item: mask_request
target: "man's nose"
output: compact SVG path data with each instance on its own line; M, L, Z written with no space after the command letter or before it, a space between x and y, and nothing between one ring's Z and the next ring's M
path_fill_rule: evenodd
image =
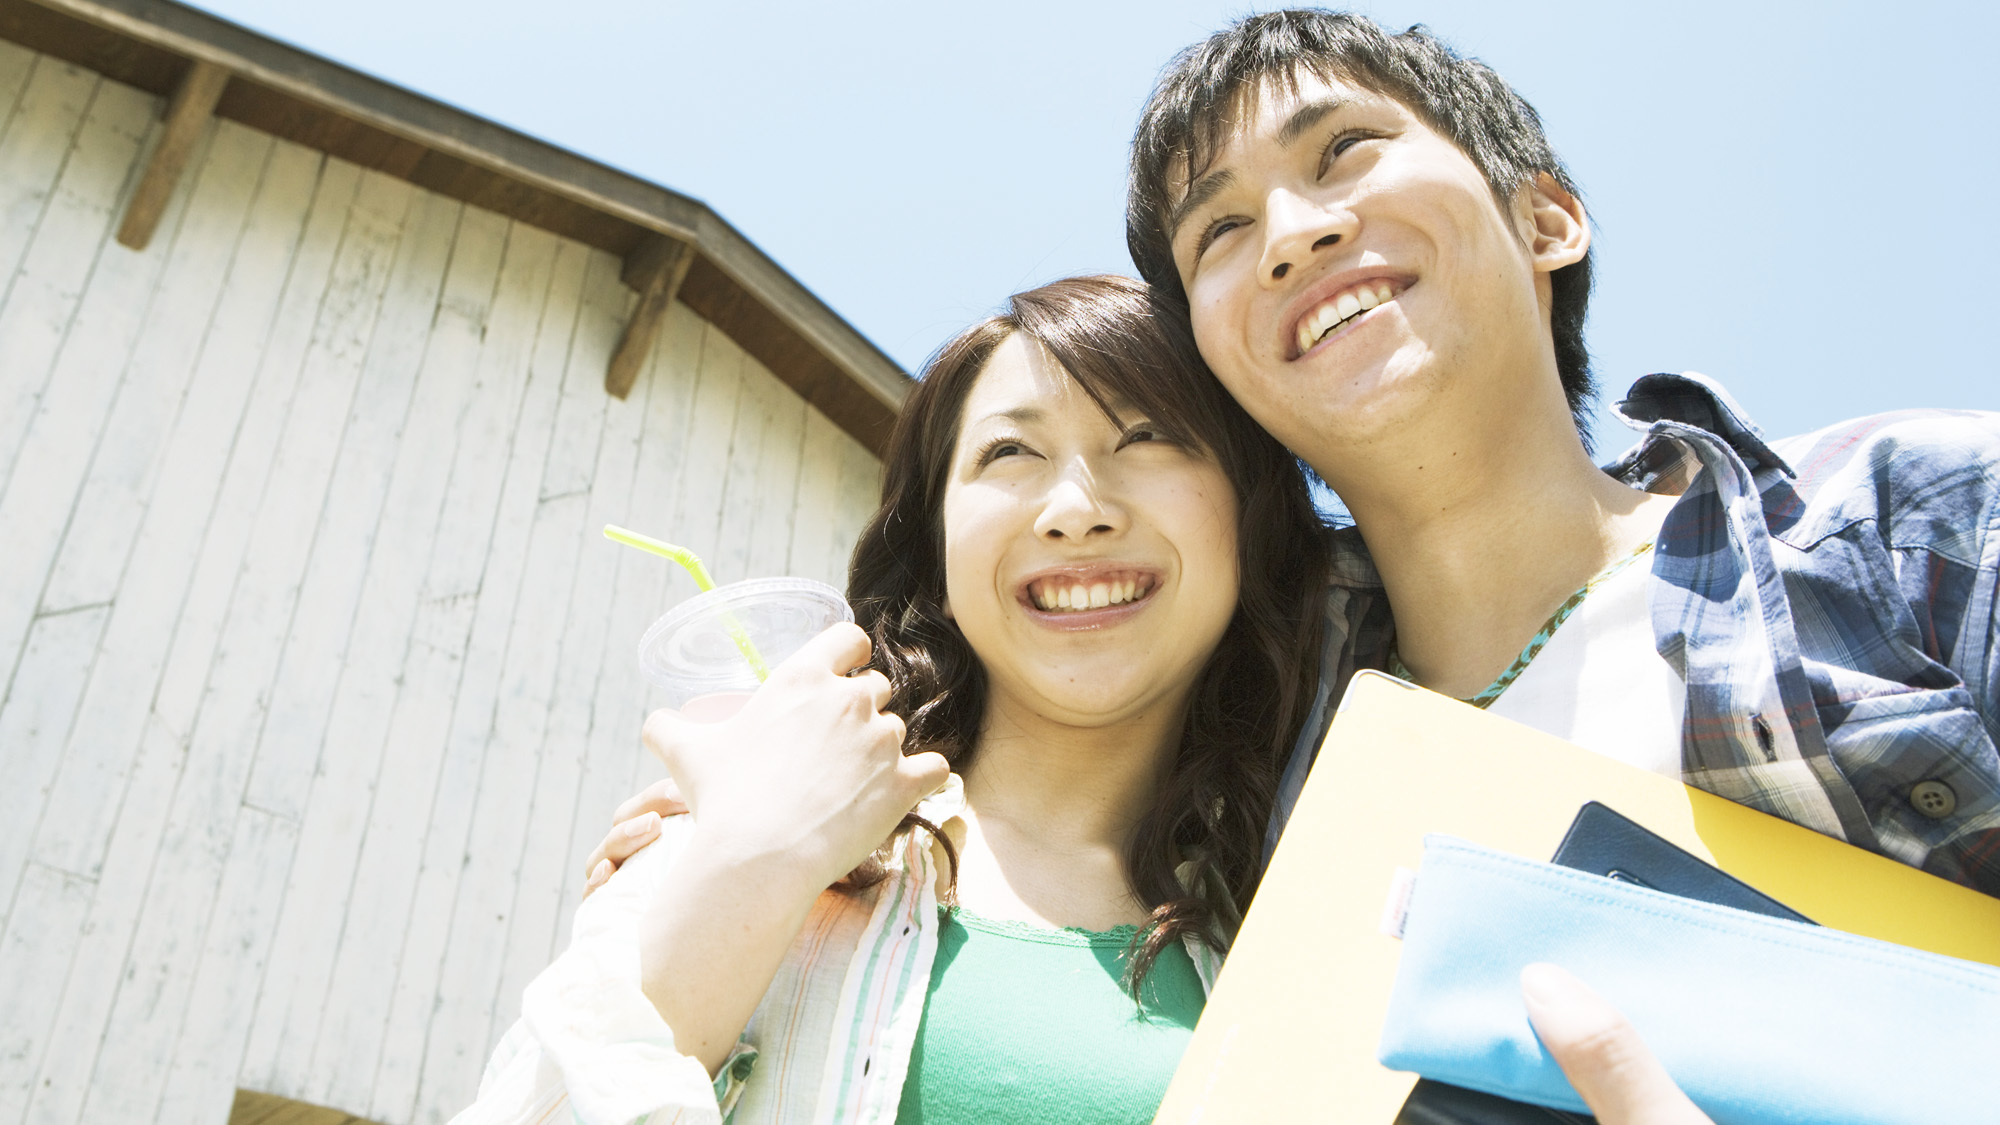
M1271 191L1266 203L1264 222L1264 247L1258 273L1260 283L1268 287L1280 284L1295 270L1307 266L1315 255L1352 238L1359 224L1352 211L1343 205L1321 203L1285 189Z
M1037 535L1050 539L1066 539L1079 542L1092 538L1117 533L1125 528L1126 518L1121 509L1105 495L1105 490L1087 465L1078 465L1063 473L1053 484L1035 523Z

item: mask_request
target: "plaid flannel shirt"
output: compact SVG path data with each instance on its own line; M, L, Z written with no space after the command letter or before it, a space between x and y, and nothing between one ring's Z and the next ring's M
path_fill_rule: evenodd
M1770 443L1720 386L1700 375L1655 374L1636 383L1617 413L1645 437L1605 471L1642 490L1660 481L1687 482L1657 537L1649 595L1658 651L1687 682L1682 773L1688 784L2000 896L2000 602L2000 414L1971 411L1908 411L1869 417ZM1297 798L1341 691L1357 668L1382 668L1394 626L1379 578L1356 529L1337 531L1319 696L1285 772L1265 847L1268 856Z

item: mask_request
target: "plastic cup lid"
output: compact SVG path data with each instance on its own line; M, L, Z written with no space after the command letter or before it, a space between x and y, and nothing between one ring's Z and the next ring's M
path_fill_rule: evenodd
M649 681L676 694L682 700L715 691L756 689L758 681L731 633L732 623L746 633L768 666L774 667L832 624L854 618L840 591L822 582L793 576L745 580L721 586L681 603L653 624L638 644L641 669Z

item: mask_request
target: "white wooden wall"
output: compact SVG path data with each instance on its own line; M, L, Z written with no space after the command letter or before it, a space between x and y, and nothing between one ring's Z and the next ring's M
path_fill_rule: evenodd
M471 1098L488 1049L517 1014L520 990L565 936L587 853L619 800L658 774L636 741L648 696L632 652L645 625L693 586L660 562L600 538L602 523L621 523L702 549L719 579L790 572L836 582L876 491L877 462L718 331L676 305L650 368L623 404L602 392L602 374L631 301L612 256L230 123L213 124L149 250L135 254L110 238L160 113L160 99L0 42L0 909L0 1123L223 1122L238 1085L398 1124L442 1121Z

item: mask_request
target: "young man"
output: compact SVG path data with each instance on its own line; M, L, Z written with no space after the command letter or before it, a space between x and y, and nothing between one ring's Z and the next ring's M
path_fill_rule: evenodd
M1918 411L1857 421L1790 441L1768 442L1719 386L1699 376L1649 375L1619 406L1646 439L1605 471L1593 464L1581 424L1593 388L1582 331L1591 273L1588 219L1533 110L1485 65L1460 57L1419 28L1392 37L1362 16L1298 10L1251 17L1182 53L1165 71L1135 137L1127 237L1141 275L1188 311L1203 353L1233 396L1335 488L1356 521L1339 538L1318 712L1297 743L1266 843L1274 846L1349 676L1363 666L1385 669L1571 740L1993 894L2000 894L2000 598L2000 415ZM1542 965L1522 977L1535 1027L1601 1120L1629 1125L1705 1122L1616 1014L1567 973Z
M1187 308L1205 357L1240 403L1319 472L1352 512L1330 598L1322 702L1337 698L1354 669L1373 666L1989 893L2000 893L2000 644L1995 644L2000 558L2000 414L1932 411L1869 418L1789 441L1767 442L1719 386L1698 376L1648 375L1620 406L1646 440L1606 471L1592 463L1580 422L1592 388L1582 330L1591 273L1587 217L1533 110L1484 64L1460 57L1420 28L1392 37L1362 16L1295 10L1251 17L1186 51L1169 66L1143 116L1134 145L1127 237L1141 274ZM1325 710L1299 741L1268 841L1273 844L1324 732Z

